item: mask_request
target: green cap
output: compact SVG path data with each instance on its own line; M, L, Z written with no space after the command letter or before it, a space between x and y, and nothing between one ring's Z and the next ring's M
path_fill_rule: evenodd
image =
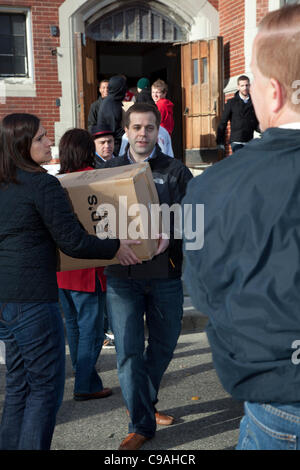
M143 89L145 88L149 88L150 86L150 82L148 78L141 78L137 83L137 88Z

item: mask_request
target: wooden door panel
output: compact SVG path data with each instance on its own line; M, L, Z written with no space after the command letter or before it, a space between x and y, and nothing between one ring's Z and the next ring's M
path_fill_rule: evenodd
M218 37L210 40L201 40L181 45L182 73L183 110L184 117L183 122L184 145L186 154L193 154L193 159L197 154L201 163L203 151L217 151L215 140L217 126L223 109L223 47L222 38Z
M81 33L75 33L76 70L76 75L77 79L76 83L77 87L77 126L81 128L87 129L87 122L90 106L97 98L97 84L96 61L96 42Z

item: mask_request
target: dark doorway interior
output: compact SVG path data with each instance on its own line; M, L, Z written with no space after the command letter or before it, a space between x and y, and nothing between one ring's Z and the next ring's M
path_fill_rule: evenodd
M168 85L168 97L174 104L174 116L175 126L172 137L173 148L175 157L182 160L183 156L182 125L182 108L181 75L180 46L173 46L173 44L157 43L139 43L117 42L107 42L97 41L97 76L98 80L110 77L117 74L124 74L127 78L128 88L135 88L140 77L148 77L151 84L158 78L165 80Z

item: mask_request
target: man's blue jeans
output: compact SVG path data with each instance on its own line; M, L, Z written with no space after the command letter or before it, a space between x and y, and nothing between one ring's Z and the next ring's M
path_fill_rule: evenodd
M240 432L239 441L237 446L237 450L300 450L300 403L287 405L277 404L262 404L245 402L245 414L240 424Z
M0 339L5 342L6 356L6 393L0 429L0 450L49 450L55 425L56 415L62 401L64 388L65 374L65 343L63 325L58 303L9 303L5 304L0 302Z
M159 387L162 377L170 362L180 334L183 309L183 295L181 279L136 280L115 278L108 275L107 280L107 303L109 318L114 334L117 357L118 375L124 399L130 414L129 432L135 432L150 438L155 434L156 426L154 405L156 404ZM146 314L146 320L149 334L147 346L145 350L144 322L144 314Z
M104 337L104 311L106 300L106 294L101 291L100 281L96 280L96 292L82 292L64 289L59 289L59 297L66 323L66 331L72 364L75 374L74 393L78 393L82 394L100 392L103 388L102 381L96 370L96 364L102 348Z

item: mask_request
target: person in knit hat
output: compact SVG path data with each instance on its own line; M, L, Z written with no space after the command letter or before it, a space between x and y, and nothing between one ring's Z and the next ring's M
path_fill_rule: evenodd
M143 77L138 80L137 85L137 89L136 102L145 103L147 103L155 105L155 104L152 98L151 93L150 82L148 78Z

